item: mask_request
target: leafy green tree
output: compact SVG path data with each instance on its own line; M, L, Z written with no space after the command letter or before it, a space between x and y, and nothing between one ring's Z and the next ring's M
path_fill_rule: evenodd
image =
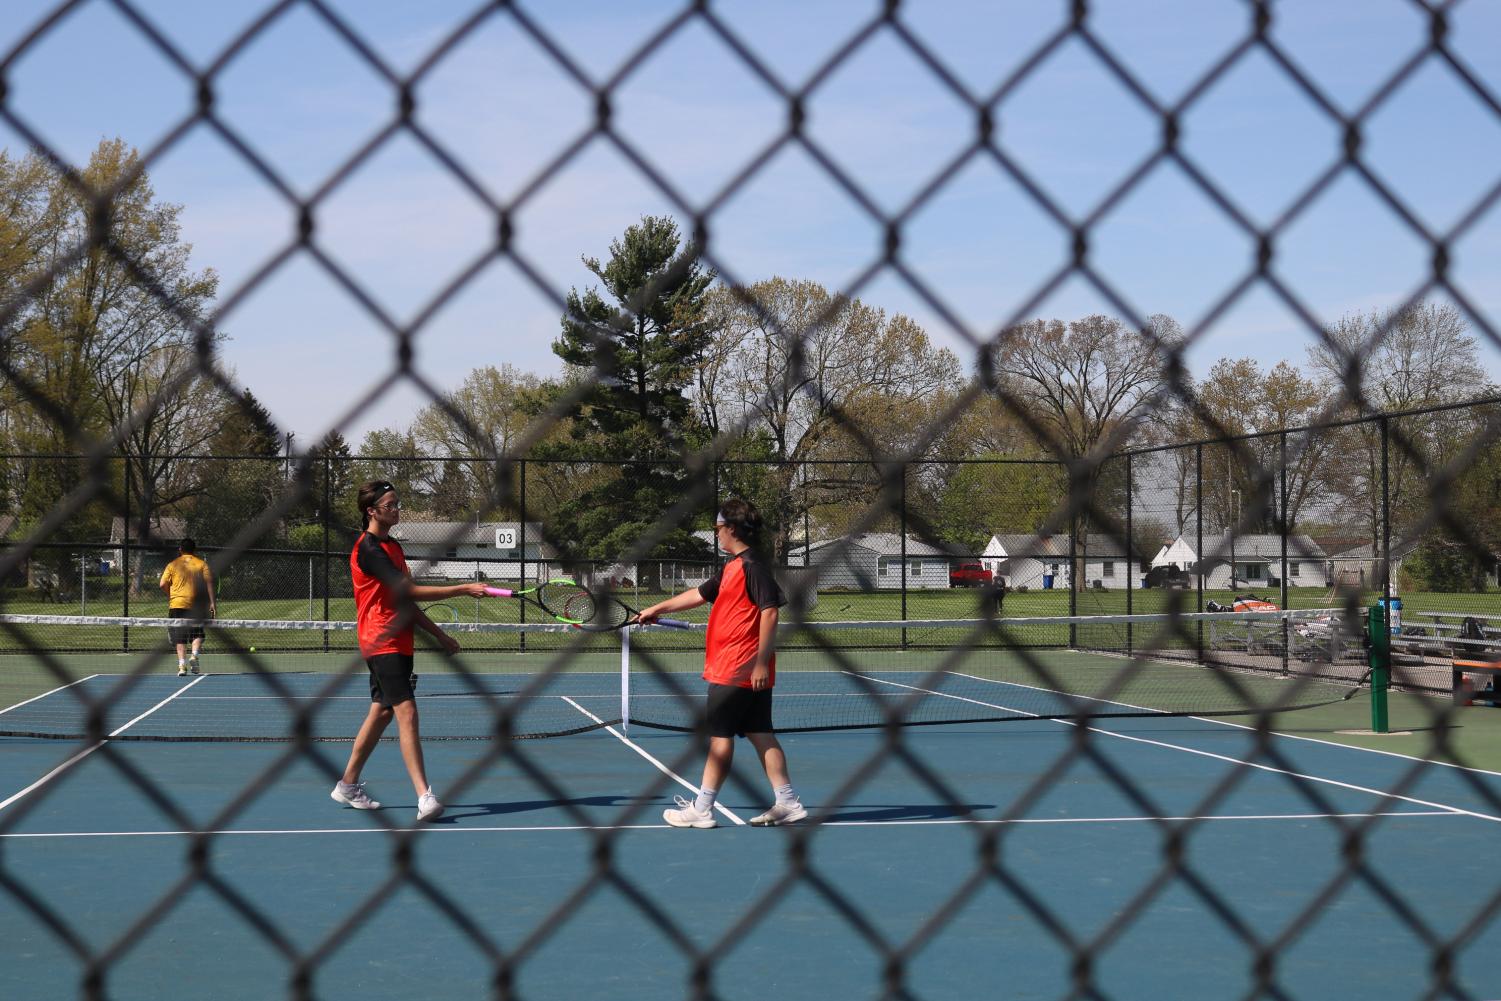
M992 534L1024 534L1037 531L1064 502L1067 494L1067 474L1061 464L1046 460L1032 461L980 461L961 463L940 496L936 525L946 540L978 555ZM980 459L997 460L1000 456L985 456Z
M570 290L560 336L552 347L583 386L573 410L570 442L540 451L563 458L603 457L625 461L618 474L582 490L559 507L550 526L555 542L576 558L612 559L630 551L668 509L680 501L691 486L682 458L691 443L694 416L687 392L711 336L704 306L705 294L714 276L701 265L699 247L681 244L677 225L669 218L647 216L611 244L608 262L586 257L583 263L604 289ZM675 526L646 556L703 556L706 548L684 526Z
M203 544L222 544L231 540L250 522L259 517L279 499L286 488L286 462L281 449L282 435L270 414L250 390L246 390L240 398L224 404L220 426L211 443L212 458L205 462L205 486L188 519L189 531ZM268 527L268 535L274 535L275 528Z
M215 393L203 393L193 346L197 325L218 288L214 272L189 269L191 248L180 240L179 205L159 201L135 151L118 139L101 142L74 180L59 175L39 153L16 158L0 153L0 366L0 401L7 450L63 454L86 449L150 400L149 414L125 428L130 476L119 462L111 466L89 504L72 507L71 518L46 530L52 540L84 540L101 536L111 514L122 513L124 490L132 491L132 515L145 517L194 493L190 474L177 459L203 440L204 413L217 403ZM72 462L32 461L7 479L16 489L5 501L29 525L55 520L63 500L80 487L91 490L96 473ZM41 553L32 563L44 566L49 556Z

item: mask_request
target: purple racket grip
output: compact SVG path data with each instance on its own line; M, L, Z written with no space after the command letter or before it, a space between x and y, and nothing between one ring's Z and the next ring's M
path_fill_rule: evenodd
M490 596L501 597L509 597L514 596L515 592L511 590L486 586L485 593Z
M672 629L689 630L693 628L692 624L686 621L666 618L659 618L652 624Z

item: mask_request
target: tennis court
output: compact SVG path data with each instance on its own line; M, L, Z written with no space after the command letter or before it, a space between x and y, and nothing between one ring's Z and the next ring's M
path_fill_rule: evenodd
M1239 996L1260 989L1297 996L1418 997L1435 979L1428 957L1451 953L1455 996L1489 997L1501 990L1491 959L1501 941L1475 885L1489 885L1501 775L1422 761L1438 731L1388 738L1403 754L1340 745L1337 729L1361 726L1364 698L1274 717L1295 735L1259 737L1245 719L1181 716L996 722L784 734L784 745L812 822L792 829L746 827L768 796L753 755L742 750L713 831L674 830L660 812L696 784L703 750L693 736L644 725L593 725L620 712L619 655L602 646L546 681L516 671L520 651L504 658L508 671L422 677L424 727L431 741L427 761L450 811L436 824L410 829L415 804L394 746L378 751L365 775L382 811L343 810L326 796L345 745L245 741L291 727L296 711L265 709L319 691L329 732L355 727L369 698L337 673L231 671L184 679L160 670L140 676L105 725L148 740L93 743L6 737L0 767L0 831L7 891L0 918L13 957L0 976L6 998L90 992L92 971L109 970L97 993L111 997L316 995L322 997L475 996L501 977L516 996L549 997L867 993L899 976L912 996L954 996L998 988L1011 997L1066 995L1087 951L1092 981L1104 996ZM500 718L527 720L501 693L525 692L595 728L546 740L476 740ZM839 672L798 669L795 648L779 683L779 707L869 701L861 690L828 688ZM846 650L837 660L892 668L905 655L910 672L871 671L886 682L917 686L943 661L938 651ZM1449 733L1501 735L1501 714L1463 708ZM1394 709L1397 723L1433 723L1432 701ZM0 715L40 713L55 700L77 701L65 688ZM996 707L1036 687L989 679ZM687 667L668 679L696 697L695 677ZM1050 649L1037 658L1058 666L1081 652ZM122 681L91 672L79 689ZM558 733L568 728L550 707L544 723ZM71 654L92 671L103 654ZM112 654L137 666L156 654Z

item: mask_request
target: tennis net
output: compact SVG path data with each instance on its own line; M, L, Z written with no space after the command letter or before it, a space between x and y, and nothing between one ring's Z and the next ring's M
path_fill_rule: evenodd
M779 634L776 725L783 732L1034 719L1158 715L1225 715L1287 710L1338 701L1356 692L1365 674L1359 634L1337 610L1298 612L785 623ZM15 737L204 741L351 740L369 705L368 679L349 621L218 620L208 624L200 676L180 677L166 628L183 620L0 614L0 735ZM448 623L465 649L454 658L418 648L418 694L424 739L527 738L573 734L613 724L688 731L700 723L703 629L587 632L552 624Z

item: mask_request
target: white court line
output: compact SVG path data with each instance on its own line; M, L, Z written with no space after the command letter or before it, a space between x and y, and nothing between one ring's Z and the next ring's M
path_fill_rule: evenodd
M99 741L76 754L27 787L0 802L0 811L4 809L45 785L74 766L102 746L105 741ZM154 713L208 677L203 675L176 691L168 697L122 726L112 731L105 739L119 735L131 726Z
M69 688L100 676L95 674L74 681L24 701L0 710L1 715L31 703L63 691Z
M698 788L671 770L664 764L620 732L614 726L604 725L606 730L665 774L696 795ZM735 824L741 826L747 826L745 821L716 801L714 808ZM603 724L602 719L576 703L573 699L565 696L564 700L568 702L581 713L598 723Z
M633 830L662 831L671 829L661 824L631 825L445 826L431 826L393 831L378 827L323 829L228 829L203 832L196 831L41 832L0 834L0 839L82 839L148 837L195 837L262 836L422 834L426 835L480 833L586 832ZM837 827L930 826L1023 826L1183 822L1251 822L1344 819L1428 817L1459 818L1464 814L1448 810L1368 813L1257 815L1224 815L1169 817L1024 818L1002 819L961 818L938 819L829 821L807 826ZM459 810L463 806L450 804L450 809Z
M1172 743L1145 738L1092 726L1085 726L1084 730L1119 739L1210 758L1252 769L1292 777L1377 796L1387 800L1400 801L1435 809L1448 811L1494 822L1501 823L1501 817L1468 810L1446 804L1405 796L1337 780L1288 770ZM912 691L1033 717L1037 714L1007 706L994 704L876 678L871 678L881 683ZM1073 727L1081 726L1077 721L1065 719L1050 719L1051 722ZM988 680L955 672L956 676L982 681Z

